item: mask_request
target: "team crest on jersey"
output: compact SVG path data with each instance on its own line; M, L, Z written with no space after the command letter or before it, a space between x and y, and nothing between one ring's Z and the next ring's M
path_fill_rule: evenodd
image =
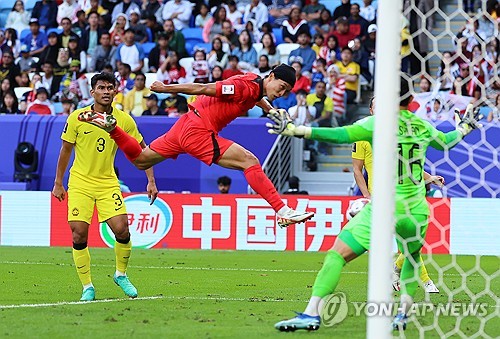
M235 89L234 86L235 85L222 85L222 94L234 94Z
M79 215L79 211L78 208L74 207L76 208L73 208L72 213L73 216L77 216Z

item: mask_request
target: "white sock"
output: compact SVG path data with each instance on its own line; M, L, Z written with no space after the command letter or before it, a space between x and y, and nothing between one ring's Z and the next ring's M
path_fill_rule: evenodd
M92 283L87 284L83 285L83 289L84 291L89 288L92 287L94 287Z
M115 276L126 276L126 273L125 272L121 272L117 270L115 272Z
M320 310L320 303L322 300L322 298L317 296L312 296L310 299L308 304L304 312L304 314L306 314L310 316L319 316Z
M279 216L283 216L284 215L292 209L286 205L282 207L277 213Z

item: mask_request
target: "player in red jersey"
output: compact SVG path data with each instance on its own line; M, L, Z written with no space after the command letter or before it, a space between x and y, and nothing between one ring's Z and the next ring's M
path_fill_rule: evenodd
M142 171L168 158L176 159L179 154L187 153L209 165L214 163L226 168L242 170L251 188L265 199L277 213L279 226L284 227L309 220L315 215L310 212L297 212L284 204L274 186L264 173L258 160L252 153L233 141L221 137L217 134L229 123L256 105L268 113L274 109L264 96L272 101L290 91L295 83L295 69L282 63L263 79L252 73L232 77L225 80L207 84L192 83L166 85L157 81L152 84L151 90L162 93L182 93L198 96L190 106L190 111L182 116L169 131L155 140L143 150L135 139L116 126L115 120L110 114L88 111L80 114L79 119L96 125L108 131L111 137L134 165Z

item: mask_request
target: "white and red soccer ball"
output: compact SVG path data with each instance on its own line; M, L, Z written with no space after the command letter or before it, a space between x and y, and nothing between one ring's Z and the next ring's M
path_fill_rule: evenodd
M349 206L346 212L346 216L347 220L350 220L362 210L370 201L370 199L364 198L360 198L352 201L350 201Z

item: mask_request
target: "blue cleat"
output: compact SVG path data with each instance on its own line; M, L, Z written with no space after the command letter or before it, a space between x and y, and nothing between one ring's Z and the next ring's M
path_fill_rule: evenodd
M321 320L320 316L310 316L306 314L296 312L297 316L293 318L288 320L284 320L276 323L274 327L278 330L284 332L293 332L296 330L301 329L311 331L317 331L320 327Z
M80 301L91 301L95 300L95 291L94 287L87 287L82 293L82 295Z
M126 295L132 298L134 298L138 296L137 290L133 284L132 284L127 276L118 276L115 274L113 278L114 282L121 288Z
M392 323L393 330L396 331L402 331L406 330L407 323L407 319L408 319L407 315L403 313L398 313L395 317Z

